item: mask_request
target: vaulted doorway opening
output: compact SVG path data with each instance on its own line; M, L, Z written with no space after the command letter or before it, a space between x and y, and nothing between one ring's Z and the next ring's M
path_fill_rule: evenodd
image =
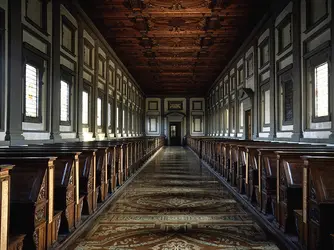
M169 128L170 142L170 146L181 146L181 122L172 122L170 123L169 124Z

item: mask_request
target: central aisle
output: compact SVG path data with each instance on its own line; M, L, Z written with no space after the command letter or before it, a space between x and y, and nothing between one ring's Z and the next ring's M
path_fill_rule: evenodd
M124 192L99 218L86 234L80 238L71 249L101 249L128 250L132 249L149 250L196 250L227 249L279 249L274 243L267 240L266 235L253 219L249 213L238 204L218 180L205 166L201 166L200 162L190 150L179 147L167 147L162 150L135 178L126 188Z

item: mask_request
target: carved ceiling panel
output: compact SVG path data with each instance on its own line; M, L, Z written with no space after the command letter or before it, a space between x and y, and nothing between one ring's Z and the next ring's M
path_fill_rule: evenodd
M80 0L80 3L125 65L147 95L180 95L203 96L234 54L243 41L247 37L254 26L268 9L271 0L181 0Z

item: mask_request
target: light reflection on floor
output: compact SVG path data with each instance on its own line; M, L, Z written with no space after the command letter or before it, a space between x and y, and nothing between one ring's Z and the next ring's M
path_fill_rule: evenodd
M128 186L118 200L103 214L99 218L91 229L87 232L70 248L79 250L98 249L128 250L133 249L144 250L192 250L231 249L235 250L252 249L267 249L273 250L279 249L275 244L267 239L266 235L253 219L250 214L239 205L218 180L206 168L201 166L198 160L192 152L181 147L169 147L164 149L154 160L150 162Z

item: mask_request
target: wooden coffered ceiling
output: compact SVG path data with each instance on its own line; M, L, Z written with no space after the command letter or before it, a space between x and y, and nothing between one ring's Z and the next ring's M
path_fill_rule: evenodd
M254 26L268 9L269 5L269 0L177 0L81 0L80 4L95 24L147 95L180 96L204 96L209 88L242 43L249 34Z

